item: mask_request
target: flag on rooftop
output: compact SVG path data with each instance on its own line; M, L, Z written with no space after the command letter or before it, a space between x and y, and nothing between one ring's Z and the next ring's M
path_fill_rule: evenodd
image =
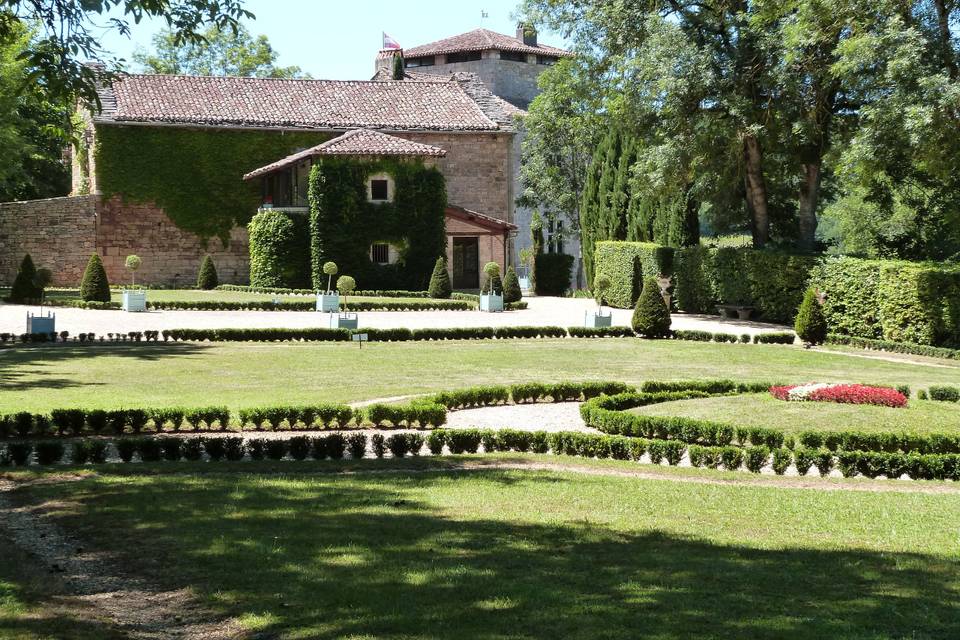
M400 49L402 48L399 43L383 31L383 44L382 49Z

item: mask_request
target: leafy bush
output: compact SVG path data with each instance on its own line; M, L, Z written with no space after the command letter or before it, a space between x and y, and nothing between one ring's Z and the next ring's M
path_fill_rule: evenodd
M16 442L8 444L7 451L14 465L19 466L25 466L29 463L33 450L33 444L29 442Z
M41 441L36 443L35 450L37 463L44 466L55 464L61 461L64 455L65 448L62 442L56 441Z
M816 290L812 287L807 289L796 317L794 329L798 336L806 343L816 345L822 344L826 340L827 332L827 325Z
M162 451L163 458L168 461L179 461L183 456L183 441L179 438L164 437L159 440Z
M193 437L181 440L181 451L184 458L190 461L197 461L201 460L203 456L204 446L203 438L197 437ZM229 456L229 445L228 447L228 458ZM229 438L228 440L233 440L233 438Z
M447 431L445 439L450 452L454 454L470 453L472 454L477 452L481 443L482 434L479 430L473 429L453 429Z
M503 281L503 295L505 304L519 302L522 298L522 293L516 271L512 265L507 267Z
M794 451L794 462L799 475L804 476L806 475L815 462L816 450L809 449L804 447L797 447Z
M822 477L829 475L833 468L834 464L834 457L830 451L821 450L814 453L814 463Z
M775 448L772 452L772 460L771 465L773 470L776 475L783 475L789 467L792 462L792 454L789 449L781 448Z
M314 460L324 460L327 456L327 441L325 437L321 436L319 437L314 437L309 439L309 452Z
M452 288L445 256L438 257L431 276L428 291L429 297L437 299L449 299L452 293Z
M386 446L394 457L399 458L403 458L409 450L409 444L405 434L394 434L386 439Z
M443 451L443 448L446 442L446 436L444 431L433 431L427 435L426 442L429 450L432 455L441 455Z
M417 433L407 433L406 436L408 444L408 448L410 455L419 456L425 441L423 434Z
M265 452L268 459L275 460L281 460L286 456L288 449L288 445L287 441L280 439L270 439L266 441Z
M139 438L135 440L140 457L143 462L157 462L161 460L162 456L162 451L159 440L152 438Z
M134 439L119 439L115 443L119 456L123 462L127 463L131 462L138 449L138 442Z
M247 442L247 450L252 460L263 460L266 455L266 449L268 440L261 438L255 438L257 439L252 439Z
M596 242L594 265L594 281L601 275L605 275L609 280L610 284L603 297L609 305L618 308L630 308L635 306L644 283L649 278L656 278L661 275L668 277L673 274L674 249L650 243L608 241Z
M248 225L250 262L250 284L254 287L308 287L311 281L310 274L309 220L307 215L282 211L278 209L264 209L255 215Z
M211 290L216 288L219 283L218 276L212 257L208 253L202 260L198 273L197 284L197 288L201 290Z
M744 451L737 447L729 446L721 447L720 456L721 462L725 469L730 470L736 470L743 466L744 458Z
M367 447L367 436L362 433L353 433L346 437L348 449L352 458L357 459L361 459L365 456Z
M226 444L223 438L215 437L210 437L203 440L205 451L210 460L215 462L223 459L226 455Z
M791 332L771 332L767 333L761 333L755 334L753 340L755 344L786 344L790 345L794 344L796 336Z
M378 433L371 436L371 444L374 455L378 458L383 458L386 451L385 440L384 436Z
M671 320L669 311L662 296L658 285L655 279L651 278L644 281L643 289L637 302L632 318L631 326L636 333L647 338L661 338L669 336Z
M499 265L495 262L487 262L483 269L484 279L481 288L481 294L489 294L502 295L503 287Z
M18 303L22 304L36 301L40 299L42 291L35 285L35 278L37 271L29 253L25 254L16 275L8 298L11 303Z
M929 387L928 392L929 399L936 401L947 402L960 402L960 388L951 386L945 386L935 385Z
M745 465L748 470L753 473L760 473L762 469L767 463L770 457L770 449L764 446L751 446L746 449L745 456Z
M534 270L536 274L535 289L536 294L540 296L561 296L569 289L574 257L570 255L555 253L541 253L534 256Z
M109 303L111 299L109 284L105 270L101 259L98 254L94 253L91 256L86 267L81 281L80 290L80 296L83 301L88 302L98 302Z
M338 460L343 458L346 450L347 442L346 438L342 434L336 433L326 436L326 444L327 454L331 459Z
M305 436L296 436L291 438L287 441L289 456L295 460L301 461L306 459L314 448L309 437ZM323 459L324 455L318 456L314 454L315 459ZM319 449L325 453L325 445ZM275 459L279 459L284 456L281 455ZM275 454L271 454L272 459Z

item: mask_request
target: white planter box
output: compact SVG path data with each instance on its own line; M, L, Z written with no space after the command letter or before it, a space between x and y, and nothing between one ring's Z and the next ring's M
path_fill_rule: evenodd
M50 312L45 316L36 316L28 312L27 316L26 333L31 334L49 334L55 332L55 314Z
M528 276L520 276L518 280L520 288L525 291L529 291L531 287L530 284L530 280Z
M336 293L327 294L318 292L317 295L316 310L321 312L336 313L340 311L339 300L339 295Z
M330 313L330 328L358 329L358 317L356 313Z
M501 312L504 310L503 295L490 294L481 294L480 299L480 311L487 312Z
M598 312L591 312L587 311L585 319L585 328L593 328L612 327L612 313L605 315Z
M122 290L122 310L129 312L146 312L146 290Z

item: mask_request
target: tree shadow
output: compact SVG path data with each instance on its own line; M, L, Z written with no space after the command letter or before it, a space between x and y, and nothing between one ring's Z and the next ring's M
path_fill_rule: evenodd
M82 506L53 512L52 517L99 548L116 552L116 561L170 589L188 587L208 597L208 604L219 613L256 615L261 622L257 638L278 638L295 629L299 637L628 638L953 638L960 637L960 560L920 554L824 550L804 548L762 549L754 546L716 543L659 531L625 532L587 521L544 524L482 516L498 508L491 496L462 493L460 474L449 472L351 476L250 475L257 469L248 465L243 476L237 473L159 475L146 479L130 472L120 481L85 481L30 489L32 500L68 498ZM530 510L539 509L536 484L561 485L577 481L549 474L525 474ZM446 486L443 509L417 498L424 487ZM510 472L486 470L469 472L498 482ZM469 500L470 508L461 513L458 507Z

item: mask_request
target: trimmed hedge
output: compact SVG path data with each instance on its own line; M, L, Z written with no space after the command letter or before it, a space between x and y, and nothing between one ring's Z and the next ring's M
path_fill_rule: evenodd
M240 425L245 428L249 425L258 430L264 429L265 425L275 430L279 429L284 422L291 429L297 428L297 424L303 424L307 429L315 426L325 428L335 425L341 428L346 427L356 415L353 409L346 405L332 404L321 404L319 405L280 405L243 409L239 411L238 416Z
M609 241L596 242L594 278L602 274L609 278L610 285L604 296L604 301L610 306L621 308L633 308L641 292L643 281L648 277L656 278L659 274L672 275L673 257L674 249L650 243Z
M252 287L286 287L305 288L311 284L309 218L306 214L292 213L275 209L263 209L253 217L249 224L250 282Z
M416 424L419 428L438 427L446 423L447 408L441 404L424 400L420 400L404 405L373 404L363 409L362 414L366 422L380 428L400 428L404 426L411 429Z
M948 359L960 359L960 349L952 349L948 348L872 339L836 334L829 334L825 343L851 346L857 348L915 355Z
M542 296L562 296L570 287L571 278L574 256L558 253L539 253L534 256L534 270L536 274L535 289L536 294Z

